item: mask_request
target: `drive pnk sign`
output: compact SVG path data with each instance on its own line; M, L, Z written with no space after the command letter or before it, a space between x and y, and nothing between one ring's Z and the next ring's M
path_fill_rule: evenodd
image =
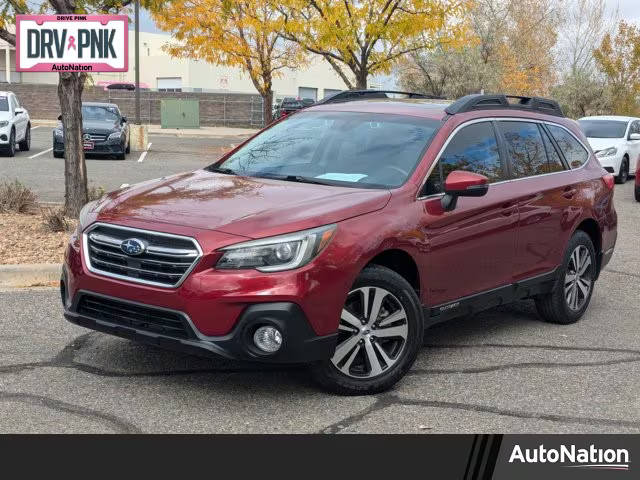
M123 15L16 15L16 71L55 72L120 72L128 70L128 17Z

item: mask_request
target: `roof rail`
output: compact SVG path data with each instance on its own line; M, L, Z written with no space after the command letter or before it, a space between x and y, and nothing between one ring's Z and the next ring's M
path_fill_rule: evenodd
M391 98L386 94L392 94L405 95L409 98L432 99L442 99L442 97L411 92L390 90L364 89L362 90L343 90L331 96L318 101L315 105L331 103L339 103L355 101L372 98Z
M504 109L512 109L530 111L563 117L565 116L560 106L555 100L538 97L531 97L507 95L502 94L490 95L475 94L462 97L451 104L444 111L451 115L477 110Z

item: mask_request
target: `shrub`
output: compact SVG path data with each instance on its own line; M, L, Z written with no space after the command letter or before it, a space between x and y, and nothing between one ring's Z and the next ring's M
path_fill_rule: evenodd
M100 198L105 194L105 189L101 186L92 186L88 188L88 201L98 200Z
M35 193L17 180L12 181L5 181L0 184L0 213L10 213L33 214L37 212L37 197Z
M47 231L54 232L65 232L70 230L73 224L65 217L63 209L59 207L57 208L50 207L42 210L43 225Z

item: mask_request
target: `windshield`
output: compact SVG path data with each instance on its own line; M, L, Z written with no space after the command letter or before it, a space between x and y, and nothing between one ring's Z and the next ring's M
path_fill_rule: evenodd
M596 120L579 120L580 127L588 138L621 138L625 137L628 121Z
M400 186L408 179L442 122L435 120L397 115L345 112L303 112L277 124L260 134L223 162L209 167L210 171L224 169L229 173L255 177L301 177L313 183L326 183L346 186L370 188L388 188Z
M0 98L0 111L9 111L9 107L8 98L9 97L3 96L1 97Z
M115 107L97 106L91 106L83 105L82 108L82 115L84 120L94 121L98 121L114 123L118 122L120 120L120 116L118 111Z

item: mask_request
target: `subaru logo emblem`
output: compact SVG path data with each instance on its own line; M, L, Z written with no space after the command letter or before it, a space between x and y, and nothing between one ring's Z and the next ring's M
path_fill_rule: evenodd
M130 238L121 242L120 247L123 252L128 255L132 256L136 256L142 254L146 249L146 243L142 240L134 238Z
M84 141L85 140L89 140L91 139L91 135L89 133L85 133L83 136Z

